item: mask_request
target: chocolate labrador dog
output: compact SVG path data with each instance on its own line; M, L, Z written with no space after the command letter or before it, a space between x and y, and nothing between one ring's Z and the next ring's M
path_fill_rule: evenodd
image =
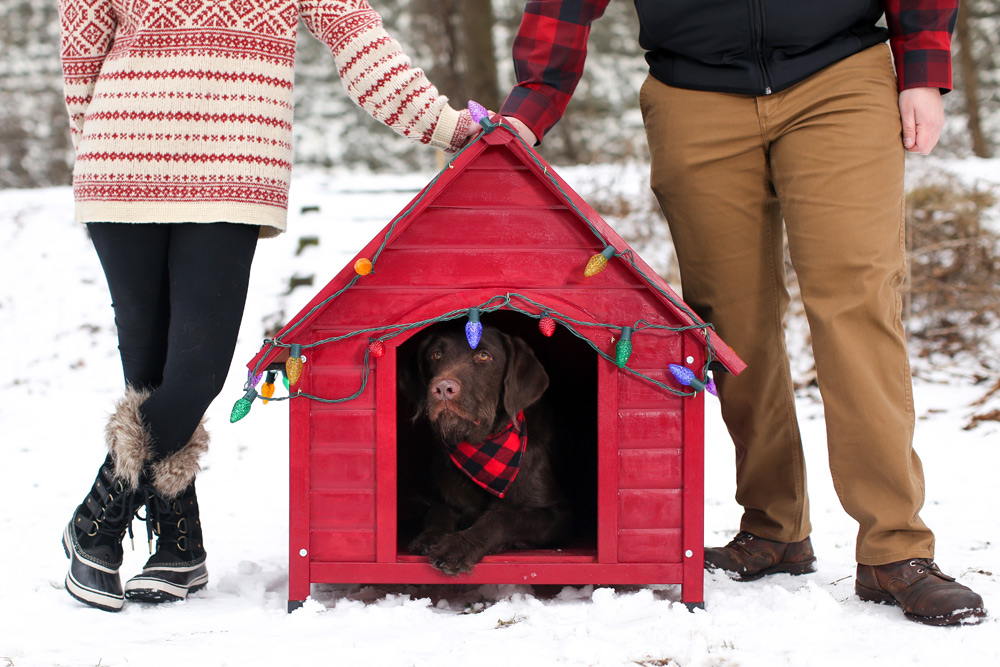
M411 552L428 556L432 566L451 576L470 572L485 555L511 548L527 549L549 546L566 538L570 525L570 508L555 480L550 457L553 433L540 400L550 383L546 371L523 339L486 327L477 346L472 348L460 326L441 333L432 333L419 342L410 377L418 409L414 420L426 419L436 442L430 443L435 496L425 517L423 530L409 545Z

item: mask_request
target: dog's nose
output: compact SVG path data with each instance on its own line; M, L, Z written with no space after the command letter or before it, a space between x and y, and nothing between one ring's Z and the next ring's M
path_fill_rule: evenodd
M446 378L435 381L431 388L431 393L434 398L438 400L452 400L457 396L460 390L460 384L457 380Z

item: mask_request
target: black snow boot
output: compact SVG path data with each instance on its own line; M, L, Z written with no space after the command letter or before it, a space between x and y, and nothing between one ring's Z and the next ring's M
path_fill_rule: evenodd
M123 558L122 542L127 531L131 536L131 522L143 498L137 491L130 491L122 481L115 477L112 456L108 455L83 503L78 506L71 521L65 527L62 540L65 553L71 562L65 581L66 589L72 597L84 603L106 611L119 611L125 602L119 571Z
M151 548L154 536L156 540L156 550L146 563L141 573L128 581L125 586L125 595L129 600L154 603L184 600L188 594L206 587L208 576L195 486L192 481L176 498L169 499L160 494L151 486L145 486L145 496L147 529Z
M123 607L125 597L118 572L123 557L121 545L125 533L131 531L131 520L149 495L154 495L164 503L186 494L200 468L199 459L208 447L209 438L203 424L199 424L188 443L165 458L155 461L151 435L141 411L141 406L150 395L150 391L129 386L110 417L105 432L109 453L90 492L63 533L63 546L71 562L66 581L67 591L76 599L104 610L117 611ZM192 486L190 492L197 524L197 507ZM199 525L197 542L201 542Z

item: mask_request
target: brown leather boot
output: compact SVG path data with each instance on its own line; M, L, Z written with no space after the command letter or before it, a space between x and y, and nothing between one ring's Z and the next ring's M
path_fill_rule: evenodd
M814 572L816 561L809 537L794 543L785 543L763 539L743 530L725 547L705 548L705 567L710 570L722 569L740 581L753 581L770 574L783 573L798 575Z
M938 626L961 624L977 624L987 616L982 597L942 572L931 559L911 559L878 566L857 565L856 594L865 601L899 605L907 618L921 623Z

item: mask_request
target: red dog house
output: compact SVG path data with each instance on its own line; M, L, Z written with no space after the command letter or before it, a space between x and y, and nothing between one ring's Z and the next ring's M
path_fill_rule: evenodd
M538 155L502 124L465 149L345 268L247 364L253 377L302 352L301 378L291 384L290 404L290 479L289 610L308 598L311 583L381 583L680 584L683 602L699 607L703 599L703 388L709 368L739 373L745 365ZM468 576L448 577L405 549L416 528L412 518L414 493L423 482L422 453L410 450L415 425L396 379L416 333L442 322L464 318L477 307L484 323L524 336L547 368L572 451L569 492L580 513L572 542L552 550L514 551L487 556ZM256 395L254 377L233 412L240 419ZM685 387L667 368L672 364L690 369L695 380ZM587 277L584 266L608 258L606 269Z

